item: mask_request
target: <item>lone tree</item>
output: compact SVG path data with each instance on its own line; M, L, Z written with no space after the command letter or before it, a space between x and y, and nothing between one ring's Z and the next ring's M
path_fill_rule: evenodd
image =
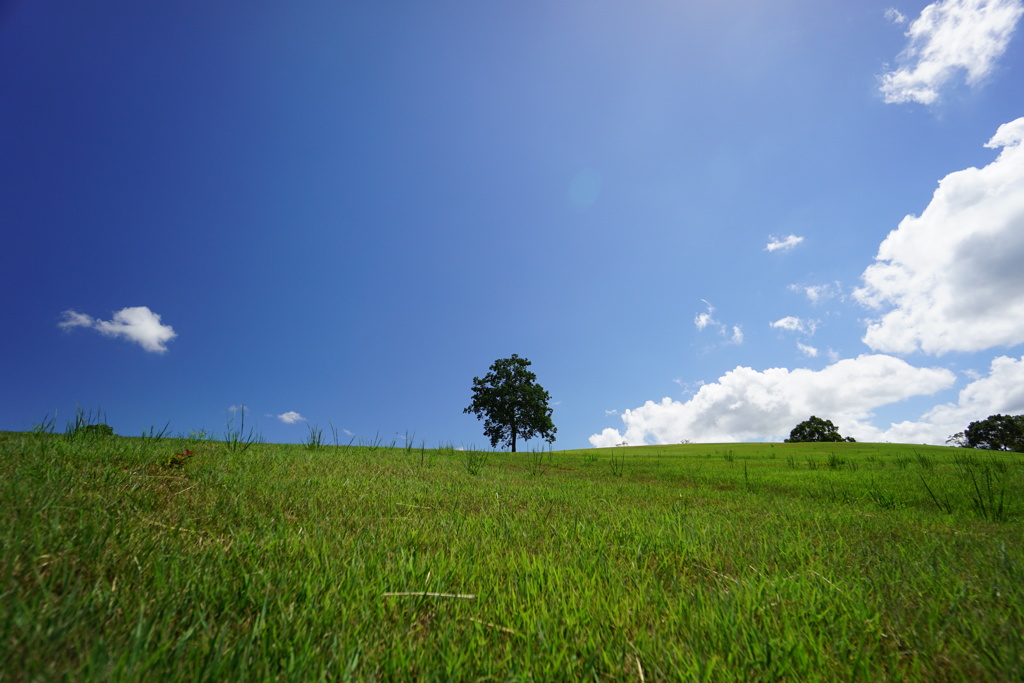
M550 443L554 441L556 430L551 418L552 410L548 405L550 398L548 392L535 382L537 375L527 369L531 362L514 354L510 358L496 360L490 367L490 372L482 378L474 377L472 402L463 412L476 414L477 418L484 420L484 433L490 440L492 447L497 447L499 443L510 445L512 452L516 452L517 439L530 439L538 435Z
M809 419L798 424L791 432L789 438L785 439L785 443L812 442L829 442L856 441L851 437L844 438L840 435L837 426L829 420L823 419L812 415Z
M947 442L959 446L980 449L1008 451L1024 451L1024 415L1009 415L995 414L983 420L971 422L965 431L952 436Z

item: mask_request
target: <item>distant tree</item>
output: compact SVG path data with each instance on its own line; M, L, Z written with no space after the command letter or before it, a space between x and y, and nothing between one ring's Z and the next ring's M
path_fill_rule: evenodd
M531 362L514 354L510 358L496 360L490 367L490 372L482 378L474 377L472 402L463 412L476 414L477 418L484 421L484 433L490 440L492 447L497 447L499 443L511 446L511 451L516 452L517 439L530 439L538 435L550 443L554 441L556 429L551 418L552 410L548 405L550 398L549 393L536 383L536 375L527 369Z
M980 449L1024 452L1024 415L1007 415L995 414L983 420L972 422L963 433L962 443L967 447Z
M969 447L966 438L965 433L962 431L949 436L946 441L946 444L953 447L964 448Z
M856 441L851 437L844 438L840 435L836 425L829 420L823 419L812 415L809 419L798 424L791 432L789 438L785 439L785 443L812 442L829 442Z
M74 429L72 436L79 437L108 437L114 435L114 430L108 424L87 424L81 425Z

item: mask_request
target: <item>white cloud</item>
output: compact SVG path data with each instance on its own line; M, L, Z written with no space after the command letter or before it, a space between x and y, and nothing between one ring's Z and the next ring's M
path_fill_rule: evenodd
M804 241L804 237L791 234L781 239L771 236L769 242L765 248L767 251L772 252L779 250L785 251L790 250Z
M797 346L798 348L804 356L809 357L816 357L820 354L817 348L797 342Z
M724 337L729 336L727 343L739 345L743 343L744 337L741 327L734 325L730 327L713 317L715 308L709 301L701 300L707 307L707 311L696 315L694 319L694 323L698 331L702 331L710 326L716 328L719 334Z
M715 309L710 303L705 300L701 300L707 305L707 311L696 315L694 321L698 331L702 331L709 325L713 324L718 325L719 323L712 317Z
M710 324L715 322L712 317L711 313L705 312L706 313L701 313L695 316L694 322L698 330L701 331L706 328Z
M803 289L808 299L813 303L829 299L836 295L835 290L829 285L819 285L815 286L808 286Z
M672 382L678 384L681 390L681 393L691 395L695 393L704 383L703 381L689 382L685 382L681 379L677 378L672 380Z
M804 334L813 335L816 329L817 322L812 320L806 320L793 316L787 316L769 324L771 327L788 331L799 332Z
M589 436L589 441L592 446L596 448L605 448L618 446L623 444L624 438L619 430L611 428L604 428L601 433ZM643 441L632 445L643 445Z
M885 18L895 24L902 24L906 22L908 17L895 8L890 8L885 11Z
M114 313L112 320L106 321L93 318L89 315L70 310L63 312L64 319L57 325L64 330L76 327L86 327L94 329L107 336L124 338L138 344L148 351L162 353L167 351L166 343L177 336L172 327L161 323L161 316L153 312L146 306L125 308Z
M1011 346L1024 341L1024 223L1024 117L1001 126L986 147L1004 147L996 160L981 169L969 168L945 176L921 216L906 216L881 244L875 262L861 275L864 285L853 293L861 304L877 309L889 308L879 319L870 320L863 341L873 350L900 353L919 350L936 355L952 351L977 351L1001 345Z
M959 71L965 71L968 85L976 84L988 75L1006 48L1018 19L1024 11L1021 0L939 0L924 8L919 17L912 22L907 32L908 44L898 58L902 65L897 69L881 76L880 89L887 103L917 102L928 105L938 100L940 89Z
M665 398L659 403L649 401L639 408L624 411L621 417L625 425L625 433L609 428L589 438L594 447L612 446L624 441L636 445L647 443L678 443L684 439L699 442L726 442L784 438L796 424L813 414L833 420L845 434L871 417L873 409L914 396L931 394L954 385L956 375L944 368L916 368L899 359L885 355L865 355L854 359L841 360L820 370L775 368L759 372L747 367L738 367L719 378L717 382L706 384L689 400L682 402Z
M838 282L819 285L800 285L792 284L787 287L792 291L804 294L811 303L816 304L838 297L842 299L842 285Z
M792 316L788 316L771 323L770 324L771 327L791 331L803 331L803 326L802 322L799 318Z
M69 329L73 327L92 327L96 321L89 315L76 312L72 310L68 310L63 313L64 319L57 325L63 329Z
M298 413L294 411L289 411L282 414L274 416L283 422L287 424L294 424L300 421L306 421L306 418L302 416Z
M964 430L970 422L986 418L993 414L1024 414L1024 357L1017 359L1001 356L992 360L988 376L976 379L959 392L957 402L937 405L928 411L917 421L907 421L891 425L886 431L864 426L861 431L866 440L905 443L922 443L943 444L948 436Z

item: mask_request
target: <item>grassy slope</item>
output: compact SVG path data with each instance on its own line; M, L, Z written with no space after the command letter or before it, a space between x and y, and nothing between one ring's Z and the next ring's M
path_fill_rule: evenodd
M0 433L0 679L333 679L558 680L588 678L628 680L1020 680L1024 674L1024 504L1024 456L931 447L862 444L698 445L510 455L352 447L311 451L298 446L255 445L244 451L217 442L112 438L91 440ZM474 594L475 599L421 596L384 596L387 592ZM179 467L166 461L185 446L197 452Z

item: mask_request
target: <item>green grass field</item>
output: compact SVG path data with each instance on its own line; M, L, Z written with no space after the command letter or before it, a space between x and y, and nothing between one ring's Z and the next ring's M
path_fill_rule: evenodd
M1024 680L1024 455L883 444L753 444L697 445L518 454L384 448L377 445L314 448L176 438L70 437L41 433L0 433L0 680L672 680L735 681Z

